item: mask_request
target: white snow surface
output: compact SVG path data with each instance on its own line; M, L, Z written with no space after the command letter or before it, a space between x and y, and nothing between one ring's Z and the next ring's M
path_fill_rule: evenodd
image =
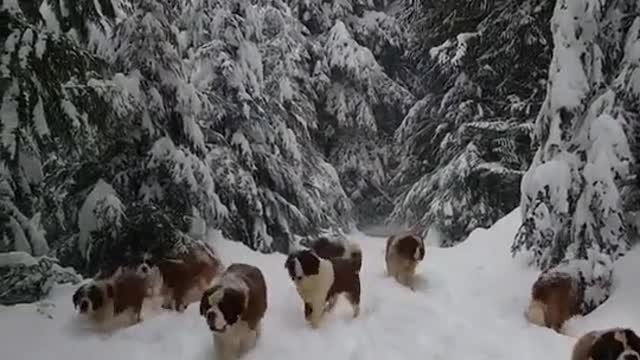
M225 263L244 262L259 266L265 275L268 287L268 309L264 322L263 335L256 348L246 356L246 360L269 359L341 360L412 359L492 359L568 359L575 338L527 323L523 316L531 285L538 273L509 256L509 246L520 223L520 212L516 210L489 229L476 229L465 243L453 248L429 248L424 262L418 269L420 284L414 293L384 275L384 238L369 237L359 233L352 234L351 239L360 243L364 256L362 275L362 310L359 318L353 319L348 305L343 299L317 330L312 330L304 321L302 303L284 269L284 255L254 253L240 243L220 240L215 244ZM0 344L4 359L18 360L55 359L168 359L197 360L214 359L212 338L203 320L199 317L197 304L192 304L184 314L165 312L149 316L143 323L108 334L91 332L74 314L71 297L75 287L61 285L54 288L49 298L39 304L24 304L11 307L0 307ZM621 260L612 298L589 316L570 321L569 332L575 336L587 331L608 326L640 326L640 313L635 311L640 292L635 281L640 254L637 249Z

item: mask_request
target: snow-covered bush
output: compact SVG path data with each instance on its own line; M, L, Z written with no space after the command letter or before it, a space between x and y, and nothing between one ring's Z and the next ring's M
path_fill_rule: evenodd
M28 302L34 302L48 295L52 287L57 284L64 284L68 283L75 284L79 282L80 278L72 269L61 267L56 259L49 257L33 257L24 252L6 252L0 254L0 304L5 305L11 305Z

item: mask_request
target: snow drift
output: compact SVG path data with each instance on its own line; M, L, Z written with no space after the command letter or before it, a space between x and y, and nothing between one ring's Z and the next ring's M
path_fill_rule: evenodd
M217 247L226 263L237 261L258 265L264 273L268 284L269 308L264 321L264 333L256 349L247 355L246 360L269 359L351 359L508 359L568 359L574 339L527 323L522 315L528 300L530 286L538 274L521 261L511 259L509 245L520 223L520 213L516 210L489 229L478 229L462 244L454 248L431 248L418 270L419 284L416 292L412 292L384 275L384 239L351 234L363 247L362 310L359 318L352 320L347 303L342 299L316 332L304 322L302 304L283 266L285 258L279 254L262 254L248 250L242 243L217 240ZM74 286L57 286L46 300L39 303L0 308L0 329L4 358L13 360L60 359L84 359L109 360L119 357L130 359L213 359L213 347L210 335L194 304L183 315L167 312L148 318L144 323L109 334L90 332L74 314L71 298ZM591 315L570 321L569 333L577 335L589 330L609 326L640 326L640 314L634 310L640 292L634 282L640 251L635 250L620 261L612 297Z

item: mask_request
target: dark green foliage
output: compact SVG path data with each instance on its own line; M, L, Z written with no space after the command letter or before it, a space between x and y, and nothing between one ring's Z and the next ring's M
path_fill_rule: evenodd
M61 267L56 259L48 257L33 258L22 252L0 253L0 304L5 306L14 305L20 303L28 303L37 301L48 295L52 287L56 284L77 284L80 280L73 270Z
M423 228L425 232L432 225L442 236L442 245L451 246L463 240L475 227L488 227L518 205L520 180L533 155L531 123L543 99L546 73L551 53L551 42L548 27L554 2L538 0L526 1L425 1L407 8L405 19L412 35L408 55L417 66L425 84L419 91L424 96L407 115L395 135L400 160L392 182L396 197L395 208L389 220Z

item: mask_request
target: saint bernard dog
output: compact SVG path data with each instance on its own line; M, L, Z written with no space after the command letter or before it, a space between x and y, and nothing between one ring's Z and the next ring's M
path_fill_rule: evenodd
M219 360L230 360L239 358L255 347L261 333L261 323L267 309L267 287L264 276L259 268L241 263L233 263L221 275L215 279L211 287L204 291L200 303L200 313L213 334L215 347Z
M418 265L425 258L426 250L423 239L412 233L397 235L393 235L388 238L386 243L385 256L387 274L393 277L401 284L415 291L415 272Z
M543 273L537 279L532 286L530 302L526 314L526 318L532 323L541 326L550 328L561 334L565 322L580 312L579 305L580 302L577 282L568 274L564 273Z
M304 309L305 319L310 322L313 328L318 328L324 314L332 309L336 302L339 295L344 294L353 307L353 318L358 317L360 309L361 283L359 274L360 268L359 262L351 259L339 258L324 259L316 254L313 250L306 249L293 252L285 260L285 267L296 288L299 295L304 303Z
M72 298L75 309L83 316L87 316L92 323L105 330L123 326L128 326L143 321L143 305L154 295L150 292L151 288L146 278L134 271L119 268L111 277L105 279L93 280L80 286L74 293Z
M145 259L138 267L138 272L148 277L155 288L159 287L162 299L162 307L182 312L191 304L199 301L213 279L223 271L223 265L219 258L206 244L199 242L186 253L175 259L162 259L153 266Z
M628 328L614 328L600 331L592 331L581 336L574 345L571 360L640 360L640 339L634 331Z

